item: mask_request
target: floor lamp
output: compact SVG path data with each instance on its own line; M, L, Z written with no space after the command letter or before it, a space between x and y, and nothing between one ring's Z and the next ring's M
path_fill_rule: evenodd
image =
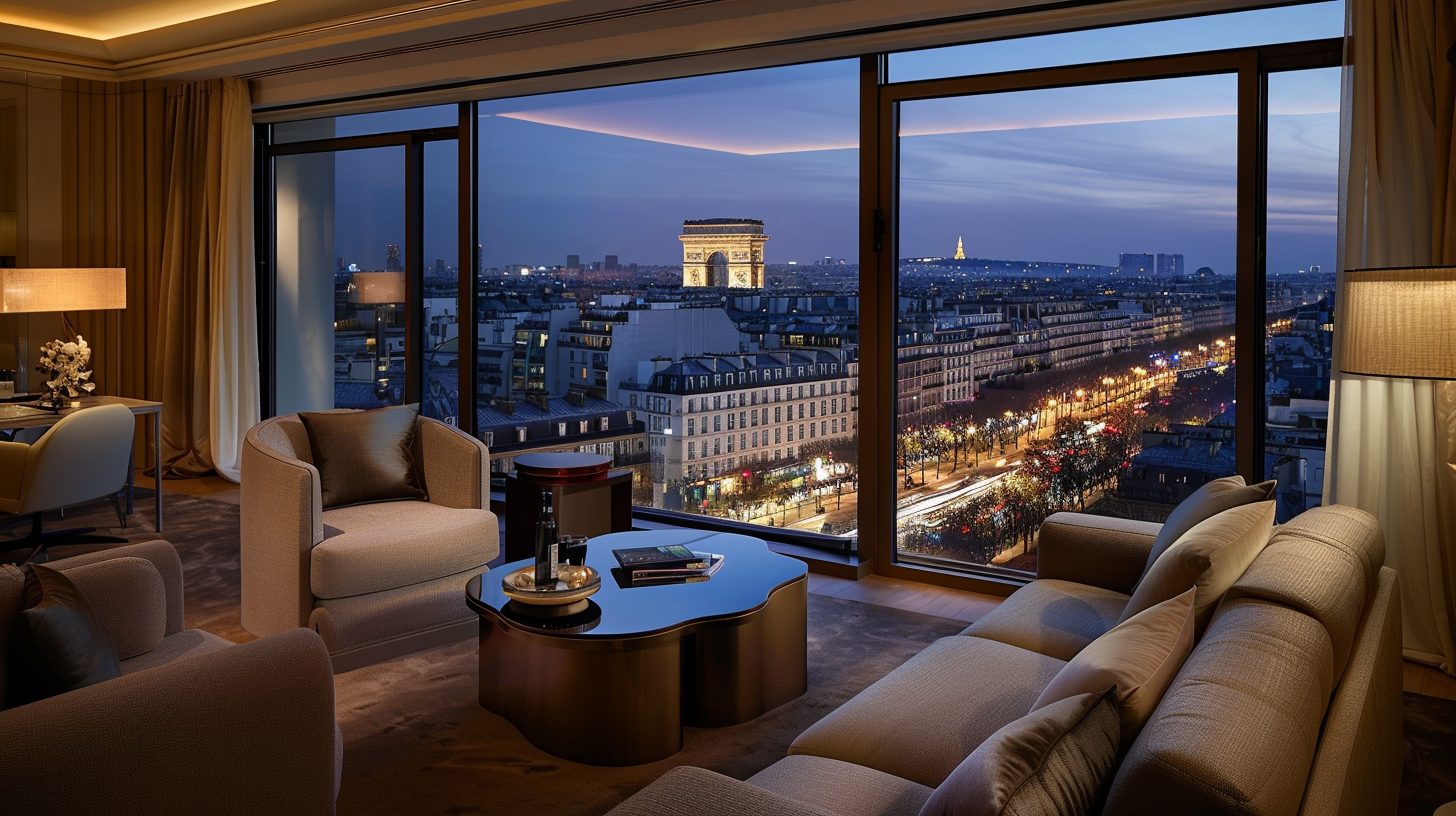
M404 274L400 272L357 272L352 274L350 300L361 305L373 305L375 309L375 355L374 390L377 397L388 399L390 391L388 372L390 360L385 333L388 316L396 304L404 302L406 298Z
M18 314L116 309L126 309L126 270L122 268L0 268L0 314ZM29 348L28 332L22 332L17 343L17 372L25 376L29 366L25 356L35 351ZM68 319L62 315L67 333L74 334Z

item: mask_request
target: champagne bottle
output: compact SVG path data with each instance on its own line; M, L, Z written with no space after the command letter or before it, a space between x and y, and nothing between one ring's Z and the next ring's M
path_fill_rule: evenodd
M557 557L558 543L557 526L552 505L552 493L549 489L542 492L542 507L536 531L535 552L535 583L538 588L546 588L554 585L558 577Z

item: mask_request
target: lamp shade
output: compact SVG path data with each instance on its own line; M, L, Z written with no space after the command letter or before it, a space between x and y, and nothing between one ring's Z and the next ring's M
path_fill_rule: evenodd
M121 268L0 268L0 313L16 313L126 309L126 270Z
M403 303L406 299L404 272L357 272L352 274L351 282L353 286L351 301L361 304L380 304Z
M1352 374L1425 379L1456 379L1456 266L1347 270L1341 295L1336 326L1341 338L1340 371Z

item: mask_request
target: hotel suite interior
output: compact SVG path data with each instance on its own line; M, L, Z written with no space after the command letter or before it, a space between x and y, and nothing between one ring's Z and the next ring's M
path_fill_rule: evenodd
M0 813L787 814L857 816L960 814L1456 814L1456 115L1456 5L1450 0L272 0L0 0ZM681 546L673 575L635 573L626 549Z

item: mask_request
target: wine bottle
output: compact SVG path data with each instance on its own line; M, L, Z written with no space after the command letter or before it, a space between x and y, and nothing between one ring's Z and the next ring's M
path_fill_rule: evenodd
M535 552L535 584L539 589L554 585L558 576L557 556L558 552L557 526L552 505L552 494L549 489L542 492L542 508L536 531Z

